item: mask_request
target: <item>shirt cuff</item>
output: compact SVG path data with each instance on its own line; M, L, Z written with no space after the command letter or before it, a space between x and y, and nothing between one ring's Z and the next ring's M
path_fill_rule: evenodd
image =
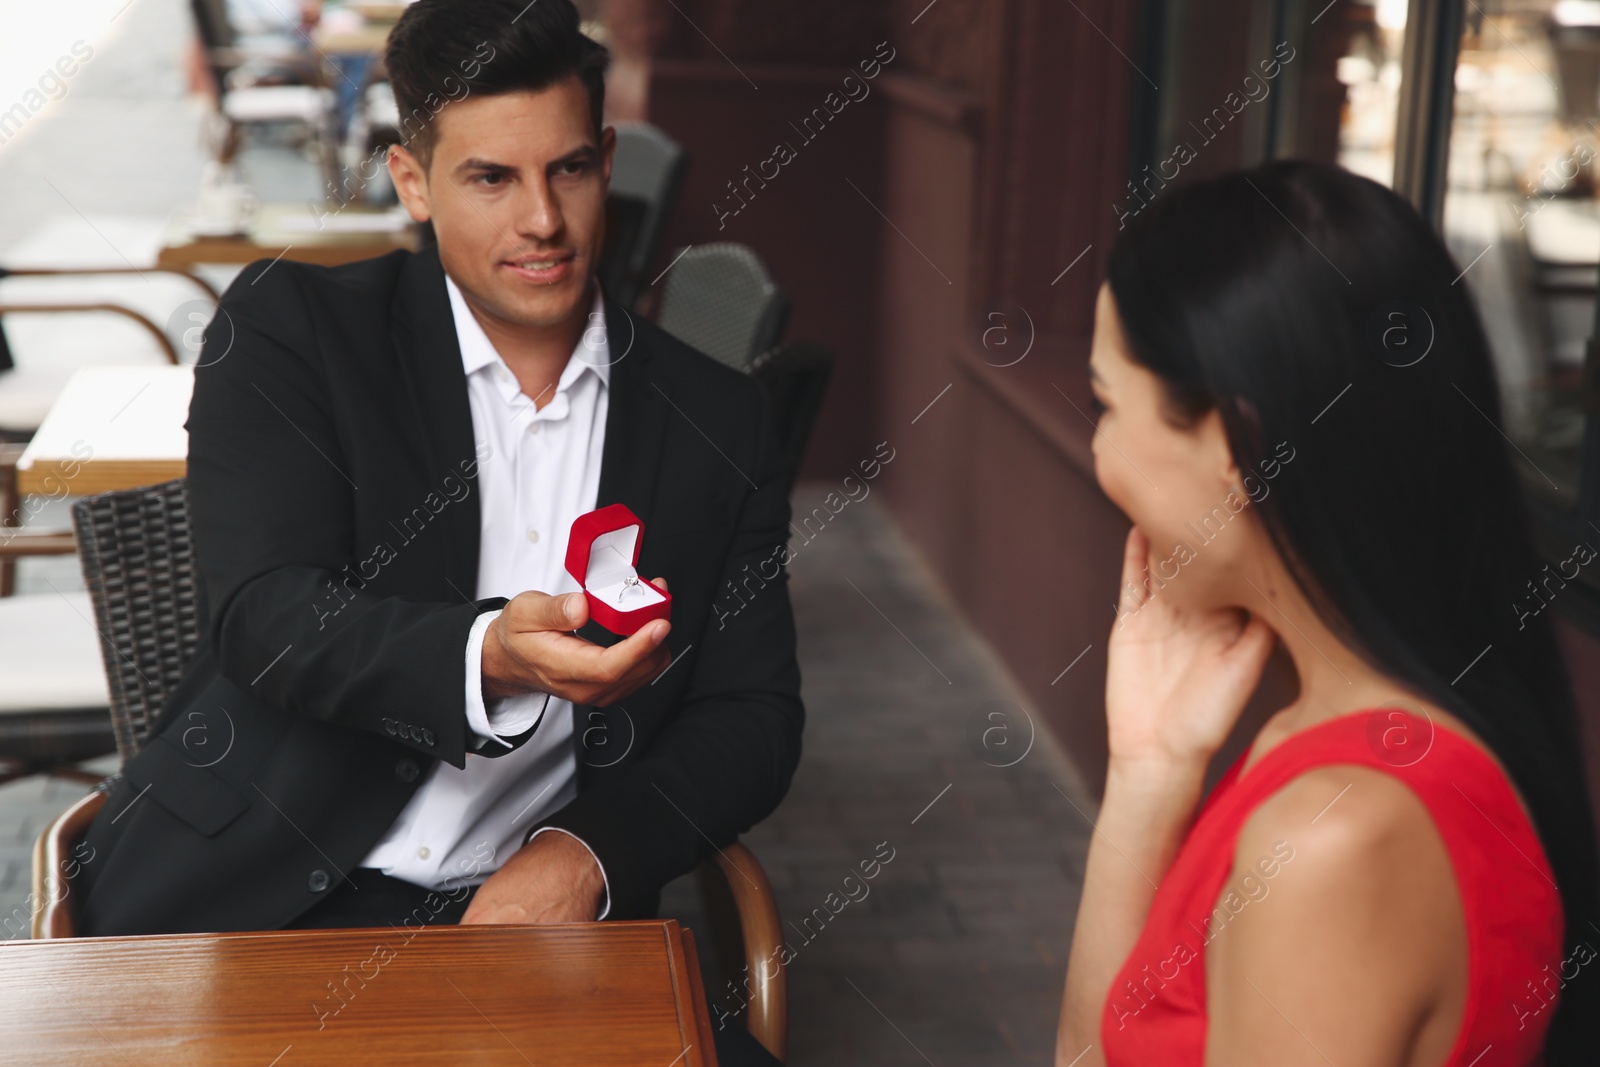
M527 843L530 843L541 834L548 832L556 832L566 834L576 840L588 850L601 871L604 885L602 904L596 917L596 921L605 919L610 909L609 881L604 868L598 857L582 838L566 830L556 827L542 827L529 836Z
M500 609L478 615L469 633L465 656L465 709L468 726L474 737L471 743L474 750L482 749L491 740L509 749L513 747L507 738L526 733L539 723L549 699L549 693L532 692L485 701L482 689L482 648L488 627L501 613Z

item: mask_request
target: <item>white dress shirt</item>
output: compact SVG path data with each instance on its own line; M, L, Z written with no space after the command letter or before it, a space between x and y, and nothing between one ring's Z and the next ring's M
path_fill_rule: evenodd
M602 297L597 286L587 329L560 377L553 397L540 409L527 397L468 307L454 281L445 278L465 373L477 455L481 529L476 598L509 597L530 589L555 595L581 589L563 566L573 520L596 507L608 404L609 362ZM467 640L464 712L469 728L469 749L463 770L438 760L396 822L360 864L427 888L444 889L480 883L517 851L530 825L569 802L577 791L571 702L539 692L484 702L481 686L482 642L496 611L479 615ZM490 759L470 750L507 745L502 739L523 733L537 723L539 729L518 749ZM608 889L600 917L610 910Z

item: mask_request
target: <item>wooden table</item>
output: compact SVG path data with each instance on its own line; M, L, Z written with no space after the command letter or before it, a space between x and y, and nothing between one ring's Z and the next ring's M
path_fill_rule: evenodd
M21 941L0 944L0 1060L37 1067L68 1065L251 1067L458 1065L517 1067L578 1064L606 1067L716 1067L710 1022L691 933L672 920L541 926L459 926L298 931Z
M186 475L187 435L184 426L193 385L193 370L185 365L90 366L74 373L17 462L18 492L57 496L78 495L156 484Z
M267 204L260 207L247 233L229 236L201 236L194 234L189 216L181 211L169 221L156 262L161 269L187 270L197 264L241 264L280 257L326 266L335 266L380 255L398 249L416 250L418 244L415 229L408 221L398 230L389 225L394 216L387 210L354 206L339 208L335 202L319 216L304 204Z

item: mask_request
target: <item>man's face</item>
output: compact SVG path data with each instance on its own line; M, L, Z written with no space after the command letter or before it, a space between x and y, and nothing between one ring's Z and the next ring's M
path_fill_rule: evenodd
M614 131L607 127L597 145L586 88L575 74L541 91L467 97L447 105L435 118L434 153L425 173L417 159L403 149L391 150L390 167L402 202L416 221L432 221L443 266L481 316L486 313L510 328L552 329L582 318L589 308L584 295L601 251L605 202L615 144Z

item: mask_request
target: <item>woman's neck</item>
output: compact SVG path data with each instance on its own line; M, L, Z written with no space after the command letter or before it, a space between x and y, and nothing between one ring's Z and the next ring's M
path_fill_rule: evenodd
M1247 757L1247 768L1287 737L1347 714L1385 706L1407 708L1415 712L1434 713L1438 708L1401 683L1370 665L1326 625L1275 557L1257 556L1258 563L1250 567L1240 596L1241 606L1262 618L1277 632L1293 662L1300 684L1298 696L1263 725Z

